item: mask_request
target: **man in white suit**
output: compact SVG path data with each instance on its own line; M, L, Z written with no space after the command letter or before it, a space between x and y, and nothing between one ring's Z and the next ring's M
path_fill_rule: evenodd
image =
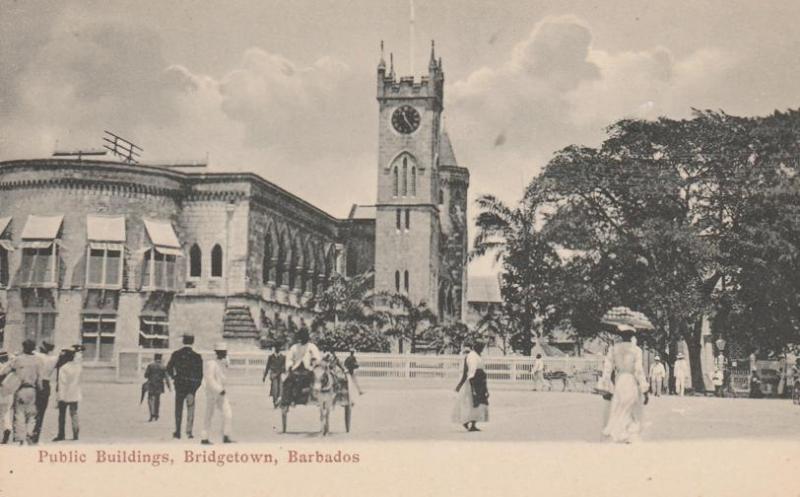
M224 342L219 342L215 348L216 358L207 362L204 368L203 382L205 386L206 400L206 410L201 443L207 445L211 444L209 437L212 422L215 412L220 410L223 420L223 443L233 443L230 437L232 424L232 410L226 394L226 372L228 367L227 346Z
M673 370L675 381L675 387L677 395L683 396L690 378L690 369L688 363L684 357L683 353L677 353L677 359L674 364Z

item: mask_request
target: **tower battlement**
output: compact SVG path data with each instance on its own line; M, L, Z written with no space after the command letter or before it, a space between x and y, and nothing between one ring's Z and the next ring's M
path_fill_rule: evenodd
M383 43L381 43L381 58L377 70L377 96L379 100L385 98L434 98L443 103L443 92L444 74L441 68L441 58L437 61L435 57L433 41L427 75L421 75L418 80L414 75L397 77L394 70L393 54L390 54L390 63L388 69L383 56Z

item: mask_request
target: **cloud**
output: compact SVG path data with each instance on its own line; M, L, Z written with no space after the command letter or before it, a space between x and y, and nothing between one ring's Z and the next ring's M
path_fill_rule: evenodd
M353 131L372 125L373 102L358 95L347 99L353 76L348 65L325 55L310 64L302 64L258 47L249 48L220 76L197 73L184 65L168 62L159 32L146 26L115 19L85 19L65 13L39 28L49 35L30 44L29 63L18 66L21 70L0 80L14 105L0 105L0 159L49 156L57 142L60 148L99 147L102 130L110 129L144 147L143 161L202 160L208 154L213 170L251 170L339 216L345 214L350 201L372 203L372 197L363 193L374 190L374 158L362 152L366 147L356 139L364 135ZM354 189L352 197L337 195L328 187L331 176Z

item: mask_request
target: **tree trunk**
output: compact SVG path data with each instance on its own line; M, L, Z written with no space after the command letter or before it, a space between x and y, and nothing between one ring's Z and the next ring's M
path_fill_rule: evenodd
M668 391L673 394L675 393L674 365L677 358L678 346L678 335L676 323L675 319L669 318L668 320L669 334L669 354L666 359L668 362L668 377L667 381L668 385Z
M702 369L702 345L701 341L702 325L702 321L700 317L694 323L686 335L686 339L689 353L689 358L693 390L698 393L706 393L704 377Z

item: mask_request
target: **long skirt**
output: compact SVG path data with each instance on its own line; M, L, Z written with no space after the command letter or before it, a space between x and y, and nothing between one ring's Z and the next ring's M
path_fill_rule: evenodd
M473 407L473 399L472 386L468 380L462 386L458 394L453 411L452 418L453 422L461 424L472 422L486 422L489 420L488 405L480 403L478 407Z
M630 442L638 439L641 432L643 404L643 398L638 384L633 375L624 373L617 376L612 399L610 403L607 421L604 429L603 434L615 442Z

